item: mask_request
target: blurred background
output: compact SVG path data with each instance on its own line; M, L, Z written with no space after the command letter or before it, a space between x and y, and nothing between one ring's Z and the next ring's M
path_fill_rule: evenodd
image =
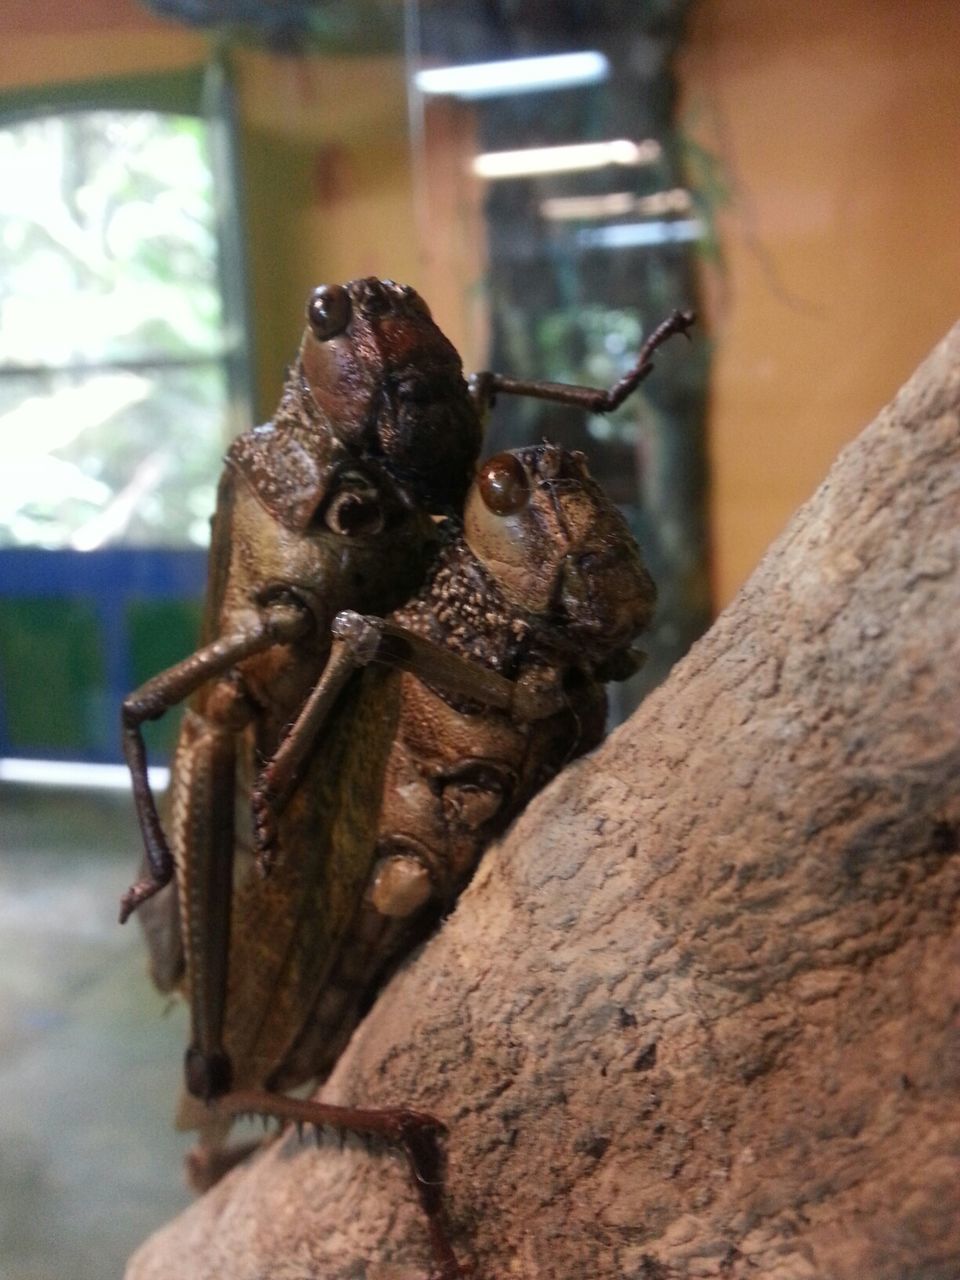
M524 400L500 401L489 430L487 452L548 437L581 450L632 523L662 592L645 672L613 700L621 717L659 680L729 600L843 445L871 419L960 313L960 9L953 0L850 0L790 6L778 0L263 0L7 0L0 15L0 1279L119 1277L127 1252L187 1200L178 1164L187 1140L170 1129L185 1033L182 1016L150 988L136 925L115 926L116 906L139 850L119 751L117 706L125 693L194 647L219 462L232 436L271 415L313 285L375 274L415 285L471 370L607 386L629 368L643 336L674 307L695 306L702 318L691 346L676 340L658 356L656 374L609 420ZM149 738L158 787L176 723L172 715Z

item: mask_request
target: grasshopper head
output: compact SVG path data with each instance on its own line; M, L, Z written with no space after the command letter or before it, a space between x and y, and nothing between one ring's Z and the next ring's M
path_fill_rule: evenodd
M465 385L460 357L432 319L427 305L411 287L368 277L342 285L323 285L314 290L307 302L307 321L298 361L302 389L323 429L358 455L378 457L419 504L432 511L459 510L480 448L482 427Z
M624 648L649 624L657 594L625 519L588 473L583 455L546 445L500 453L482 465L466 500L464 533L468 546L495 579L509 602L537 622L560 632L590 660L598 661Z
M350 464L379 468L389 478L408 507L435 513L460 510L480 446L482 426L464 381L459 355L431 319L427 306L411 287L368 279L315 288L307 303L307 322L300 349L273 421L245 433L233 442L226 460L244 478L263 507L286 527L303 533L329 493L335 476Z

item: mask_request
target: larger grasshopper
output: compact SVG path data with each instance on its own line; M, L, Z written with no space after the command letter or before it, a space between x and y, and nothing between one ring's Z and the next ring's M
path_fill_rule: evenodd
M315 291L308 306L308 327L275 421L235 441L219 491L202 649L133 693L124 703L124 738L147 855L147 874L123 898L122 919L176 876L180 919L154 931L154 969L164 986L183 984L191 1007L191 1042L186 1055L186 1091L207 1102L217 1098L220 1129L256 1085L271 1090L326 1073L356 1009L324 1014L338 966L349 953L359 906L370 889L390 753L402 702L396 680L379 666L345 688L342 674L331 685L331 622L345 608L380 616L413 594L438 552L438 529L429 514L459 508L479 445L484 407L497 392L532 394L602 410L614 408L650 370L650 353L672 332L685 331L691 319L676 314L650 337L632 373L608 393L483 375L468 392L457 356L414 291L387 282L360 281ZM435 1182L437 1121L411 1112L322 1108L310 1116L381 1135L407 1148L430 1223L440 1273L457 1274L441 1228ZM147 784L141 723L190 698L174 760L169 844ZM269 761L266 777L283 785L259 789L261 815L276 814L269 836L280 853L280 867L264 885L251 878L248 815L254 776ZM474 674L451 676L454 690L510 711L517 693L503 677L480 679ZM296 751L281 749L286 725L300 722L320 702L324 731L290 735ZM262 1028L263 1053L236 1049L252 1023ZM367 993L393 944L352 985ZM258 1094L256 1110L287 1114L288 1105ZM412 662L423 675L423 644Z

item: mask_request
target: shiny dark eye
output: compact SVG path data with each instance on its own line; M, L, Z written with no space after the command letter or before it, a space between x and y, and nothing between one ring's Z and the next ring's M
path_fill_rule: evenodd
M329 504L324 516L327 527L334 533L352 537L376 534L382 530L384 523L383 509L377 494L371 490L356 491L346 490L336 495Z
M495 514L505 516L517 513L526 506L530 495L530 483L524 467L515 455L505 452L494 456L481 466L477 482L481 498L488 509Z
M352 311L350 297L345 288L339 285L324 286L316 288L308 300L306 311L307 319L315 336L322 341L329 340L344 331L349 323Z

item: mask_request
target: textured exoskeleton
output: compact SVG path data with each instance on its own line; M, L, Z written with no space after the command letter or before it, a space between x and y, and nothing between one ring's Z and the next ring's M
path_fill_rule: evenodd
M343 607L382 611L402 601L418 586L434 552L436 536L430 511L458 508L471 475L483 430L455 352L414 290L387 282L360 280L346 286L320 287L309 299L304 339L273 422L238 437L227 454L214 523L201 650L132 694L124 704L124 738L146 850L148 874L124 895L121 920L176 875L182 887L179 936L190 985L193 1040L187 1061L189 1088L203 1097L229 1088L229 1065L219 1050L236 833L234 819L237 769L271 756L286 725L294 718L326 661L332 619ZM191 697L173 762L171 843L167 843L147 781L140 724ZM167 929L162 978L172 979L180 964L177 931Z
M484 847L567 762L598 744L606 721L605 681L633 674L640 659L629 647L651 620L656 593L624 518L589 475L583 455L544 445L497 455L482 467L466 503L462 533L442 550L420 594L392 615L392 622L518 684L509 708L471 703L431 682L430 671L403 674L399 724L387 765L378 841L379 862L367 895L371 905L390 917L403 918L414 896L448 905L470 876Z
M388 282L365 280L315 290L307 306L308 326L274 421L239 437L227 455L214 522L202 647L193 655L140 688L124 703L124 739L147 854L146 875L124 895L121 919L142 904L156 979L166 990L181 985L190 1003L191 1040L186 1057L187 1093L220 1107L181 1117L216 1139L239 1107L288 1114L276 1100L250 1105L249 1087L275 1089L325 1072L377 973L346 974L360 912L386 832L379 830L392 749L406 696L397 673L377 664L349 681L350 664L330 661L344 641L331 642L331 623L344 609L381 617L416 595L438 554L447 555L435 515L460 513L481 439L483 413L497 392L537 395L603 412L616 407L651 369L650 354L670 333L685 332L692 318L677 312L649 337L632 372L609 392L481 375L469 390L457 355L414 290ZM326 1108L328 1121L401 1141L414 1164L440 1270L455 1275L451 1251L441 1237L432 1169L437 1121L405 1111L381 1112ZM422 674L426 651L445 668L444 689L509 710L530 691L480 663L467 664L424 637L413 664ZM150 793L140 725L189 698L173 762L167 834ZM275 872L263 882L252 871L251 800L259 796L264 830L279 853ZM349 1008L335 1013L334 985L349 985ZM394 943L367 952L367 962L381 968ZM474 847L494 829L479 822ZM364 656L363 644L351 647L352 661ZM266 762L267 787L254 782ZM283 736L293 723L307 731Z
M328 1071L384 973L465 886L487 844L553 775L602 738L606 711L605 680L626 677L639 665L631 644L650 621L656 593L625 520L588 473L583 455L544 445L497 455L482 467L467 499L463 522L450 522L443 547L421 591L384 622L342 614L335 627L338 638L323 684L338 685L341 673L370 663L354 689L353 716L390 706L390 747L376 777L381 791L364 858L339 846L331 848L326 870L348 856L356 878L366 877L348 933L326 973L316 1006L284 1053L283 1062L269 1061L260 1023L256 1036L226 1042L237 1071L287 1088ZM302 849L281 856L268 881L296 882L302 873ZM262 982L265 957L251 961L239 939L230 966L236 984L249 969ZM262 835L270 836L271 767L257 789ZM293 728L284 749L304 750L318 727L305 721ZM391 675L377 668L382 663L403 669ZM245 1001L238 984L230 997ZM291 855L301 866L284 865Z

